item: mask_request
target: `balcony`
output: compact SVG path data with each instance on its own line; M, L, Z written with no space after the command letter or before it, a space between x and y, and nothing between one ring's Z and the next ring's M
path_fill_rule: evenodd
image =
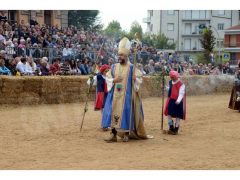
M240 48L240 42L231 42L233 43L229 42L228 43L224 43L224 47L227 48Z
M200 52L204 50L202 49L198 49L195 47L194 47L190 49L184 49L180 51L185 52L194 52L192 53L196 52Z
M183 37L197 37L202 35L202 33L198 32L191 32L193 33L186 34L182 34Z
M146 17L148 18L143 18L143 23L150 23L151 22L150 17Z
M183 21L210 21L210 18L201 18L197 19L187 18L183 17L182 20Z

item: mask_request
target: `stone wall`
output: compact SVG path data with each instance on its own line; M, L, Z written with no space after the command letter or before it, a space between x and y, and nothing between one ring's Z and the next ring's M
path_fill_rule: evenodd
M86 100L88 87L86 83L88 77L80 76L60 76L38 77L16 77L0 76L0 104L51 104L66 103L83 102ZM197 95L217 93L230 93L232 86L234 80L232 76L187 76L181 78L186 85L187 95ZM143 98L152 97L156 97L161 95L161 84L158 78L154 77L144 77L144 83L142 87L141 92ZM89 100L94 100L95 93L95 89L91 89ZM167 77L166 81L170 80Z

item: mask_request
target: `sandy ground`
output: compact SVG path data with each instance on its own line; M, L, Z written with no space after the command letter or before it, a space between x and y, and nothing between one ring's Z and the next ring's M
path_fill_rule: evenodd
M93 111L93 102L90 102L82 133L79 133L79 125L83 111L83 103L79 104L46 105L36 106L0 106L0 169L240 169L240 135L239 131L240 123L240 113L227 108L230 94L224 95L215 95L193 96L187 98L188 111L187 116L187 121L182 123L180 134L176 136L164 134L160 132L161 108L161 98L148 98L143 100L145 116L145 124L148 134L154 135L155 139L143 140L133 140L127 143L120 142L114 143L106 143L102 140L110 133L100 131L100 112ZM166 121L163 128L167 129Z

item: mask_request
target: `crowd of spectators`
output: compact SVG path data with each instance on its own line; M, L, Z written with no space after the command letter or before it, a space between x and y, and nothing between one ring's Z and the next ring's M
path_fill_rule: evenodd
M60 28L57 26L40 25L34 18L28 23L23 20L18 24L9 21L2 11L0 13L0 75L36 75L40 76L49 75L87 75L93 73L95 63L98 67L102 64L108 64L110 65L117 62L117 46L120 39L107 37L98 32L95 32L90 29L79 29L73 26L70 26L66 28ZM220 65L196 63L190 61L186 61L181 57L179 53L171 52L164 52L148 46L144 45L138 48L137 55L137 59L138 65L144 75L150 75L163 71L168 72L172 69L176 70L182 75L203 75L234 74L228 63ZM133 62L134 56L132 52L129 57L130 61Z

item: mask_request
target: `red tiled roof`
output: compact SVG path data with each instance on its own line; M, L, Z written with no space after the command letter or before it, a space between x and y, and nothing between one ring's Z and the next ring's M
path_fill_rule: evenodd
M240 30L240 25L235 25L237 26L234 26L230 28L226 29L229 30Z

